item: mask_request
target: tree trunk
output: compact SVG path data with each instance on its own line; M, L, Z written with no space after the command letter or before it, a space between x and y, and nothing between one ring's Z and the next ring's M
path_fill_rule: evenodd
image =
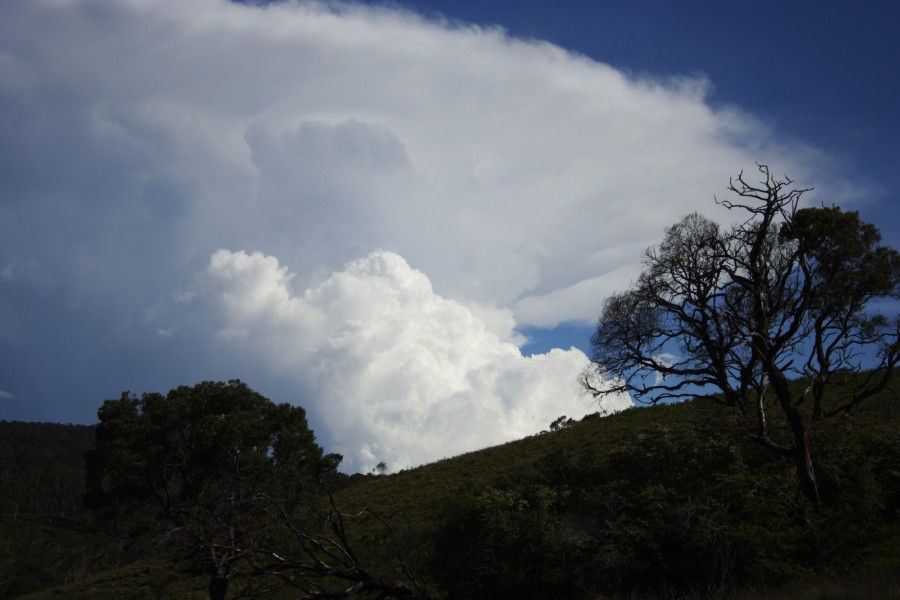
M805 429L799 432L795 431L795 441L796 447L794 456L797 475L801 490L806 497L815 504L820 503L820 497L818 491L816 478L810 453L808 438Z
M229 585L230 582L228 578L217 575L212 575L209 584L208 589L210 600L225 600Z
M802 492L813 504L818 504L820 500L810 449L810 445L807 430L803 418L794 402L787 381L783 374L771 375L770 382L781 407L786 417L794 438L794 450L793 454L798 482Z
M825 417L824 416L823 401L825 389L825 383L824 378L820 375L816 375L812 384L812 391L814 402L813 412L812 421L818 421Z

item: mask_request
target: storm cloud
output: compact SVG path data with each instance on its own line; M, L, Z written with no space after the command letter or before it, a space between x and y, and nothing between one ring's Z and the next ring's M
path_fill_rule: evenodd
M625 287L638 271L641 250L658 239L666 225L694 209L715 215L711 200L735 173L762 158L807 184L821 182L821 151L774 136L764 123L736 108L710 105L711 83L702 77L636 76L540 41L514 39L497 29L446 23L399 10L328 2L292 2L258 7L213 0L33 1L0 5L0 292L0 348L9 359L0 375L6 413L11 418L90 422L101 400L125 390L150 391L207 379L240 377L273 399L304 404L323 444L346 455L349 468L363 470L379 460L406 466L535 433L561 414L577 417L598 409L578 393L575 378L588 359L575 347L523 356L524 328L594 321L606 294Z

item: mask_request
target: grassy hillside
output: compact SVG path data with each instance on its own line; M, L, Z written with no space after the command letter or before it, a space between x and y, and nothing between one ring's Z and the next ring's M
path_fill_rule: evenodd
M447 505L464 497L476 494L488 486L503 486L557 475L564 478L567 469L577 463L598 463L626 441L633 440L643 432L656 427L703 436L732 439L759 460L766 461L768 453L746 438L746 432L752 431L752 425L731 410L705 398L678 404L639 407L606 417L589 419L558 431L540 434L502 445L465 454L388 476L370 478L363 484L340 491L337 496L340 504L350 511L365 506L377 509L388 521L405 523L414 527L426 526L442 516ZM900 445L900 403L890 400L887 392L882 399L865 404L853 415L827 420L814 426L813 444L820 453L830 453L823 446L834 442L833 438L846 437L847 442L864 437L865 444L877 439L889 445ZM779 462L785 473L790 475L790 462L773 460L767 462ZM820 429L822 440L815 439Z
M591 419L554 432L543 433L509 443L472 452L388 476L372 478L363 484L340 491L337 496L339 504L350 512L366 506L377 511L390 522L417 530L430 528L445 515L448 505L458 504L482 491L485 487L509 485L533 479L538 473L575 459L586 461L596 460L608 454L612 449L644 428L663 422L673 428L692 428L727 413L714 403L697 403L637 408L606 417Z
M795 580L809 581L826 575L846 578L854 573L900 569L900 406L888 395L862 406L857 413L814 424L812 438L824 503L820 508L805 506L798 496L791 461L765 450L747 437L749 422L708 398L675 405L637 408L609 417L585 421L556 432L539 435L374 480L339 493L339 504L349 510L370 506L392 524L423 577L445 592L449 577L490 579L509 582L520 579L520 588L453 588L458 597L515 597L517 592L540 598L534 587L549 584L531 577L531 565L548 559L540 549L570 561L558 567L559 597L576 597L580 590L567 587L578 561L592 561L583 554L599 552L600 539L619 546L591 569L608 568L632 574L606 582L608 589L661 585L686 593L699 587L734 593L733 587L775 586ZM380 538L375 524L358 529L359 542L370 548ZM684 532L670 528L666 520L694 513ZM691 527L720 528L710 539L695 539ZM696 551L698 565L681 564L683 555ZM471 557L470 565L446 560L447 554ZM713 551L728 554L715 574ZM657 547L656 540L667 537L670 548ZM658 576L663 569L677 582Z
M791 461L765 450L746 436L750 423L708 398L680 404L632 409L610 417L590 419L562 429L387 476L369 477L336 493L337 504L348 514L369 507L390 526L369 517L350 523L351 540L369 568L387 576L405 578L394 559L401 554L412 573L434 597L472 598L759 597L841 598L846 597L899 597L900 547L900 405L888 391L851 414L815 423L811 435L823 505L810 507L798 494ZM72 573L73 582L27 598L202 597L205 585L157 557L91 575L87 568ZM73 539L59 542L76 548L87 538L75 528L67 530Z

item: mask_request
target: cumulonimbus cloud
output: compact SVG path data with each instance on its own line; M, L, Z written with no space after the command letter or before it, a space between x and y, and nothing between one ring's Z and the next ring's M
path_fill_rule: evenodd
M520 325L594 319L596 296L614 285L581 285L636 261L640 250L687 210L710 210L712 197L736 171L763 157L802 179L811 171L811 150L778 143L763 124L734 109L713 109L705 102L710 83L689 77L637 78L546 43L509 38L500 30L433 23L410 13L341 3L293 2L258 7L217 0L123 0L119 2L37 2L7 7L2 32L5 47L0 78L8 102L4 146L12 149L3 180L21 202L52 203L48 230L78 224L88 245L84 253L60 252L75 268L45 260L43 265L73 278L72 286L104 275L91 267L91 250L111 255L128 234L119 224L132 220L151 233L148 250L164 253L164 272L191 259L196 267L217 247L241 247L275 254L308 281L378 247L396 251L425 271L442 295L513 307ZM37 241L10 229L13 240L36 253L52 236Z
M397 254L379 250L352 262L312 289L293 290L291 273L272 256L219 249L196 287L208 308L218 312L220 343L238 345L316 397L316 408L336 449L345 454L348 469L367 467L383 459L396 468L413 465L536 433L561 414L579 417L598 408L580 394L576 378L589 361L577 348L524 357L515 344L503 341L462 303L436 295L426 275L412 268ZM607 398L599 409L610 413L631 405L629 397Z
M519 351L522 327L594 321L606 295L629 285L642 249L659 238L664 227L690 211L712 212L712 198L737 171L763 159L807 185L819 185L830 166L820 152L774 136L763 123L735 108L710 106L711 83L699 77L636 77L541 41L514 39L498 29L449 24L399 10L336 2L295 1L257 6L218 0L38 0L0 3L0 176L0 285L8 302L0 318L0 349L19 364L0 385L47 407L66 397L65 419L92 421L98 401L126 389L159 389L198 378L240 376L267 390L276 371L308 391L303 404L360 466L370 456L408 463L534 432L557 415L587 410L572 389L585 355L568 349L528 358ZM200 272L208 283L172 297ZM188 299L216 310L206 316L191 311Z

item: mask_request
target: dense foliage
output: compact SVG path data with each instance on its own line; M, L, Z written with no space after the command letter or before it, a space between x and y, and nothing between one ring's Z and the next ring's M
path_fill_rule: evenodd
M780 585L808 586L853 576L840 592L809 597L896 597L900 565L900 408L888 389L850 415L824 421L816 431L815 442L821 502L815 506L798 497L791 459L768 452L745 435L744 417L708 397L680 404L634 409L605 418L571 423L552 432L391 475L355 478L333 496L337 512L322 495L312 511L301 511L284 520L260 520L254 523L267 542L261 546L289 560L256 570L256 584L231 589L276 598L326 597L353 589L349 597L364 596L368 585L386 582L397 586L394 597L479 598L749 598L770 597ZM150 553L138 562L121 551L128 538L103 538L72 525L57 535L54 547L18 536L19 551L30 548L35 573L59 573L82 548L103 567L113 567L117 556L122 566L92 576L86 568L40 582L43 586L74 582L34 599L61 594L74 598L206 598L209 578L198 577L196 563L154 545L140 545ZM334 552L348 562L331 562L359 580L306 592L272 576L279 572L300 585L310 585L303 577L321 566L302 547L335 542ZM97 515L118 518L119 531L134 531L139 522L111 504ZM78 457L85 447L63 438L53 451ZM828 397L824 407L828 411L849 400L849 396ZM14 596L39 586L35 586L4 589L4 596ZM780 435L789 425L775 418L769 425ZM21 452L38 454L41 449L23 443ZM14 424L25 433L39 424ZM33 439L50 449L54 444L35 435ZM860 581L861 574L885 573Z
M456 510L443 532L435 572L453 598L494 598L701 597L723 597L740 588L758 586L773 587L792 580L857 574L882 543L892 547L894 565L900 558L898 543L900 445L896 434L855 429L850 437L833 427L824 432L820 441L828 450L819 455L823 501L816 510L797 501L790 463L732 435L710 420L687 427L667 427L665 420L637 429L602 457L575 452L550 455L528 477L485 488Z
M340 455L324 455L307 423L303 407L273 403L238 380L227 382L207 382L173 389L166 395L151 393L137 397L125 392L120 399L106 401L99 410L100 423L96 429L96 448L87 454L87 502L105 522L130 533L150 532L160 547L184 558L185 564L209 575L209 598L223 600L238 581L240 595L276 595L286 589L306 599L376 595L381 598L416 599L424 597L415 584L390 580L369 571L357 556L348 539L346 524L354 519L338 509L326 484L336 479L334 472L340 461Z
M105 519L120 519L132 529L151 528L162 534L166 545L187 552L210 577L210 595L214 600L225 597L230 582L236 575L248 551L261 543L257 524L265 514L260 498L275 498L286 512L305 499L304 491L325 472L336 467L335 461L325 458L308 426L303 408L286 404L275 404L237 380L228 382L204 382L193 387L181 386L164 395L151 393L137 397L125 392L119 400L107 400L99 410L100 423L96 430L96 448L87 455L87 502L92 508L103 511Z

